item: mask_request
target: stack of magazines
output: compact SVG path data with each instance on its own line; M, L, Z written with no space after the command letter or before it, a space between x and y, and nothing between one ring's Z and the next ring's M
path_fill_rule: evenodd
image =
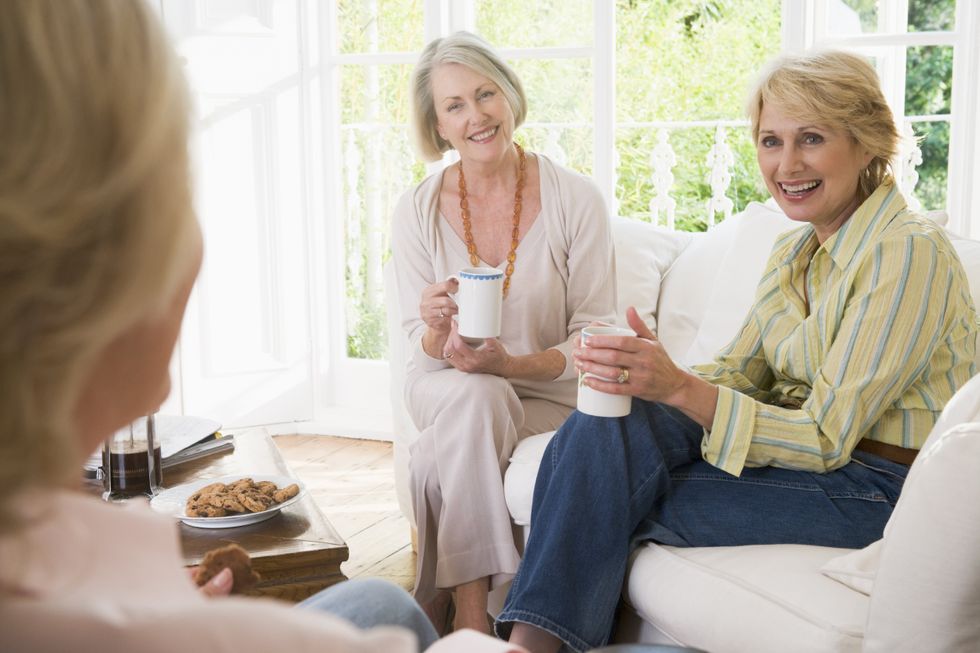
M221 424L213 420L198 417L155 414L154 419L156 438L160 441L162 465L164 469L222 451L234 448L234 439L230 437L223 437L220 432ZM84 477L95 478L102 463L102 448L93 452L83 467ZM140 418L133 426L135 437L145 439L146 419Z

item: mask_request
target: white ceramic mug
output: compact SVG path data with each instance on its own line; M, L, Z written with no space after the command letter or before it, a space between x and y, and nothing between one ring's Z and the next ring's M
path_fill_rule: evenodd
M583 413L600 417L621 417L630 414L632 397L628 395L608 394L588 387L584 382L586 378L591 377L606 381L616 382L616 379L609 379L592 374L580 372L578 382L577 409ZM582 347L588 347L589 338L596 335L635 336L635 332L627 328L611 326L589 326L582 329L581 334Z
M458 331L461 336L471 338L498 338L501 331L502 292L504 272L495 268L478 267L476 268L465 268L450 277L458 282L459 286L454 298L458 306Z

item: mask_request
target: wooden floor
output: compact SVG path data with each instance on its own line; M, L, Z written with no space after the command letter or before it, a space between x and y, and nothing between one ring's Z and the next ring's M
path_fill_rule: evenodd
M410 590L414 587L415 557L410 542L410 526L398 508L394 486L392 444L387 442L314 435L279 435L274 439L291 469L304 483L321 510L348 544L351 557L340 567L348 578L365 577L382 577Z

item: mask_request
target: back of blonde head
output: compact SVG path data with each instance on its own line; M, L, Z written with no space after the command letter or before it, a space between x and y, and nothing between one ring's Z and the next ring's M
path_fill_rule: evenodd
M143 0L7 0L0 5L0 502L34 484L50 486L76 480L85 451L80 453L70 426L82 376L103 347L134 323L165 306L186 266L181 253L195 226L191 208L187 158L188 100L178 62L148 4ZM9 529L9 506L0 504L0 531Z
M758 143L760 115L764 104L775 105L798 119L828 126L848 132L856 142L872 153L873 159L861 176L860 187L862 196L867 197L883 182L894 174L892 163L899 151L900 137L894 118L881 89L879 78L870 63L860 56L842 51L818 51L777 57L765 67L750 94L747 104L747 112L751 121L753 140Z

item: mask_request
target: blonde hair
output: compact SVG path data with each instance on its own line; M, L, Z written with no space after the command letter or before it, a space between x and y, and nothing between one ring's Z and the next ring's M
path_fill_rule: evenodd
M841 50L778 56L766 66L751 92L747 104L747 112L751 121L753 140L758 144L760 115L764 104L775 105L799 119L839 129L848 132L855 142L872 154L873 159L860 176L860 192L865 199L885 180L894 176L893 161L898 154L901 138L892 113L881 90L879 79L873 67L862 57Z
M188 95L179 63L146 0L8 0L0 6L0 393L0 531L12 529L9 497L18 491L78 479L83 456L71 423L83 377L105 346L137 322L165 309L189 265L185 251L195 229L188 172Z
M487 42L472 33L460 31L450 36L433 40L424 49L413 72L411 80L411 116L410 120L413 144L420 158L427 162L437 160L453 146L437 133L437 119L431 85L431 73L439 65L452 63L461 64L491 80L500 88L510 107L515 119L515 129L524 123L527 112L527 100L520 80L512 68L506 64Z

